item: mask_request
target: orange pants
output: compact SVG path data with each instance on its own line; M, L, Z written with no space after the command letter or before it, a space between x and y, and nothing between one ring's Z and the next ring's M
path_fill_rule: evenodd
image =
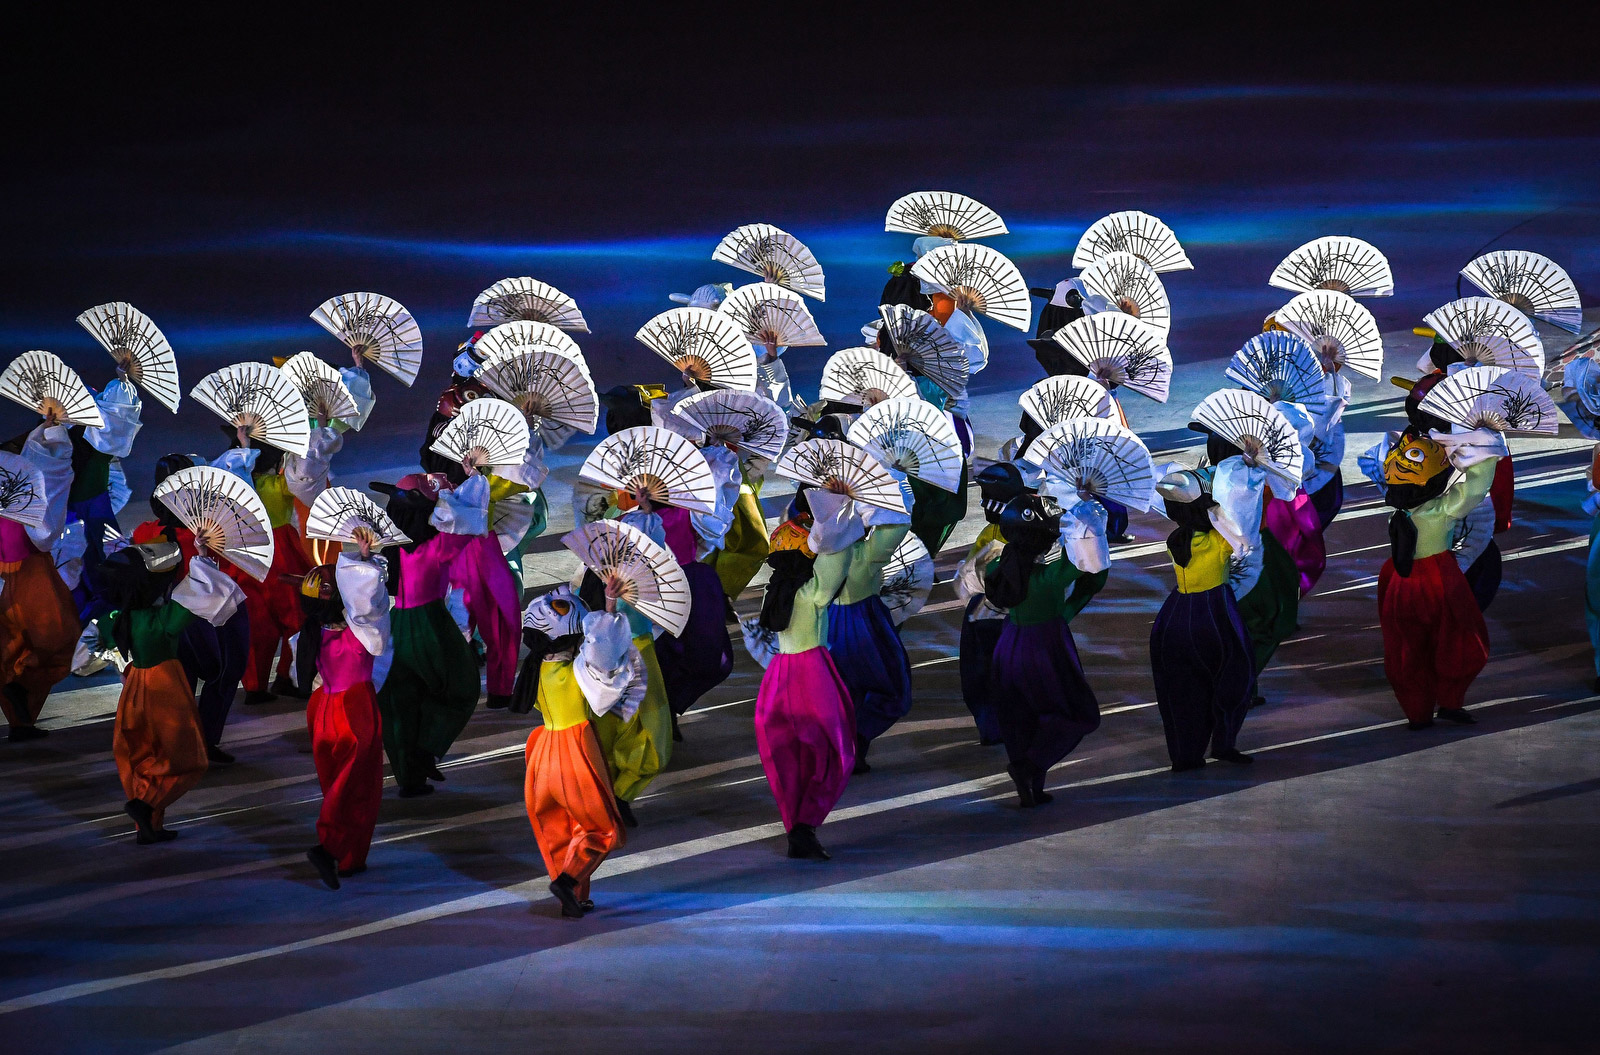
M624 845L624 831L598 741L588 721L562 729L534 728L526 747L525 803L532 827L552 881L564 873L577 881L576 897L588 899L591 876L608 854Z
M0 590L0 690L14 684L22 688L27 713L19 713L6 692L0 692L0 706L8 723L28 726L36 720L51 689L70 673L73 655L81 629L72 597L48 553L35 551L22 560L14 569L3 574L4 585Z
M127 799L146 802L154 811L154 824L161 827L165 808L197 784L209 766L195 698L179 660L172 657L150 668L128 667L114 723L113 753Z

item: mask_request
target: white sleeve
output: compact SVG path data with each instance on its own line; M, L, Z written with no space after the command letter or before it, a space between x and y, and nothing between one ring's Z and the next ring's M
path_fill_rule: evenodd
M666 536L663 521L659 514L652 512L646 513L635 507L620 514L616 519L640 531L658 545L666 547Z
M583 620L584 638L573 660L574 675L589 707L599 716L617 708L624 721L631 719L643 697L643 660L634 644L628 620L621 613L590 612Z
M899 485L905 511L900 511L862 504L856 506L864 527L870 529L878 526L911 524L910 511L914 504L914 494L911 490L907 476L901 469L885 465L886 469Z
M116 458L127 457L131 452L134 440L141 427L140 415L142 410L142 403L134 386L120 377L108 383L94 398L105 422L103 427L85 427L84 438L96 450Z
M1380 495L1386 493L1386 484L1384 474L1384 464L1392 448L1398 437L1397 433L1390 432L1382 435L1378 442L1357 458L1360 469L1367 478L1377 485Z
M482 474L475 474L467 479L461 486L441 493L429 521L437 530L448 534L483 535L488 532L489 489L487 480Z
M1249 554L1260 547L1260 527L1265 498L1266 474L1264 469L1247 465L1242 458L1235 456L1223 460L1216 468L1212 483L1212 497L1217 504L1209 510L1209 517L1214 527L1229 543L1236 554Z
M1430 437L1444 448L1451 464L1456 470L1463 470L1484 461L1509 455L1509 449L1504 434L1485 427L1463 432L1430 430Z
M75 589L80 582L83 570L83 560L87 546L85 523L80 520L74 520L67 524L52 546L51 555L58 572L69 590Z
M376 657L388 649L390 641L390 602L386 587L386 566L383 558L375 556L370 560L362 560L356 555L341 553L335 565L335 579L343 604L347 625L367 651Z
M970 373L975 374L986 368L989 358L989 346L980 322L964 310L958 308L953 311L944 326L947 333L960 345L968 360Z
M375 405L375 399L369 375L365 370L342 366L339 371L342 379L351 393L357 408L357 416L348 423L358 432L363 428Z
M530 442L520 465L497 468L494 474L504 479L524 486L530 491L536 491L540 489L548 476L548 468L544 457L545 445L540 432L534 430L530 435Z
M1064 510L1060 523L1060 540L1065 554L1075 567L1085 574L1093 574L1106 570L1110 563L1110 553L1107 535L1108 512L1096 501L1079 499Z
M245 602L244 594L236 582L209 561L197 556L190 559L188 575L172 589L171 600L215 626L221 626L229 620Z
M700 543L701 555L721 549L734 520L734 508L738 500L742 480L737 456L725 446L715 445L701 449L716 485L716 508L712 513L690 512L691 525Z
M62 425L49 426L42 424L29 433L21 455L42 474L46 509L43 523L38 527L26 527L26 533L37 548L46 551L51 549L57 536L65 529L68 497L73 479L72 446L67 427Z
M219 468L238 476L254 489L253 468L261 452L254 448L232 447L225 451L210 463L212 467Z
M322 426L311 432L306 456L302 458L291 453L283 454L283 473L287 487L293 496L309 507L316 499L329 485L332 456L342 448L343 439L340 433L332 426Z

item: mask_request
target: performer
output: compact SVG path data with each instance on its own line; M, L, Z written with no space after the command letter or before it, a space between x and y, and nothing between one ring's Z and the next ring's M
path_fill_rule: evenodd
M1231 578L1235 559L1253 557L1259 567L1261 504L1265 473L1232 456L1215 468L1170 471L1157 486L1168 516L1177 525L1166 541L1177 582L1155 619L1149 639L1158 706L1174 773L1204 767L1208 750L1211 758L1243 765L1253 760L1235 747L1238 734L1251 701L1256 673L1251 641L1238 610ZM1220 494L1233 508L1225 509L1215 497Z
M1317 514L1319 526L1324 533L1336 517L1344 502L1342 463L1345 454L1346 436L1342 417L1351 399L1351 382L1342 372L1342 362L1330 351L1325 357L1318 347L1319 360L1324 370L1323 408L1313 418L1315 429L1310 451L1314 464L1314 470L1305 481L1304 488Z
M797 493L790 517L772 535L767 563L772 570L760 616L760 627L777 635L778 651L765 670L756 702L755 727L758 751L788 837L789 858L830 859L815 833L843 792L855 762L855 716L850 694L827 649L830 601L844 585L850 571L854 544L865 530L848 497L821 490L803 490Z
M1273 404L1297 430L1300 436L1304 465L1302 483L1291 495L1280 497L1276 492L1267 499L1262 527L1277 540L1292 559L1296 569L1300 598L1309 594L1325 569L1326 559L1322 520L1303 482L1317 472L1315 448L1315 423L1303 405L1281 400Z
M103 427L75 426L68 431L72 441L73 482L68 499L68 515L83 522L85 542L84 567L91 572L83 581L84 603L80 605L80 614L86 620L105 614L107 610L93 595L93 570L104 556L107 528L121 531L116 519L116 506L112 492L112 473L129 454L141 425L142 403L135 388L120 372L93 397L105 423Z
M646 672L626 617L616 612L615 588L606 589L607 611L588 612L568 585L534 598L523 615L524 639L530 650L518 682L517 696L534 696L544 724L534 729L527 740L524 796L530 822L551 879L550 888L567 918L580 918L594 907L590 894L590 878L606 857L625 843L624 829L600 746L588 715L616 712L630 719L645 695Z
M1465 517L1488 494L1506 444L1501 434L1482 429L1463 434L1432 433L1429 437L1406 432L1394 442L1385 460L1386 503L1397 511L1390 518L1391 555L1380 573L1378 592L1380 623L1383 632L1386 674L1412 730L1426 728L1437 718L1465 725L1476 721L1464 709L1465 692L1488 660L1488 631L1468 584L1448 547L1456 522Z
M1012 499L1032 491L1025 486L1020 470L1011 462L997 462L984 469L977 477L986 524L958 568L956 582L959 595L966 601L958 652L963 700L972 714L983 746L1002 744L1003 738L994 697L993 656L1005 623L1006 610L996 607L988 596L982 571L1001 554L1006 541L1000 526L1000 513Z
M220 626L246 601L238 586L203 553L189 559L186 577L174 582L183 557L177 544L165 541L126 548L107 557L100 567L108 599L117 608L110 632L120 653L129 660L114 724L113 752L127 801L124 808L136 826L136 842L141 845L169 841L177 835L164 826L165 810L198 782L207 770L206 750L194 696L176 653L184 630L196 617Z
M1105 584L1109 559L1104 511L1091 502L1080 502L1068 514L1048 495L1025 493L1009 501L999 514L999 526L1007 544L983 572L988 599L1008 611L993 657L994 699L1009 762L1007 768L1018 793L1019 805L1027 809L1053 800L1044 787L1048 770L1067 756L1100 722L1098 703L1085 678L1069 623Z
M28 434L22 446L21 459L43 477L45 514L42 526L33 527L0 517L0 707L8 724L8 742L22 742L47 736L36 724L50 691L69 673L81 628L75 603L51 556L52 545L65 528L68 495L72 480L72 447L67 428L50 416Z
M1592 453L1588 484L1589 495L1583 506L1584 511L1593 518L1586 570L1585 608L1586 620L1593 652L1596 675L1595 684L1596 691L1600 693L1600 544L1596 544L1600 537L1600 442Z
M318 842L305 854L327 887L338 890L342 879L364 872L382 797L383 771L382 723L373 682L373 661L390 647L390 618L386 563L363 540L355 553L341 553L334 564L315 567L302 581L300 592L305 616L299 650L308 654L322 681L308 702L307 719L315 767L324 798L316 827Z
M475 537L487 531L488 486L483 477L474 475L454 491L436 474L411 474L390 485L372 483L372 489L391 493L387 511L400 530L413 541L398 546L389 571L394 607L392 614L393 663L378 695L385 747L402 799L432 792L429 780L444 780L436 764L467 725L479 697L478 666L471 650L445 604L447 566Z

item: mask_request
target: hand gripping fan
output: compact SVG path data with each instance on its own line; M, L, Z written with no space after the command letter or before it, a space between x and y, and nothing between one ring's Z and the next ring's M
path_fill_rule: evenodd
M971 198L957 193L940 191L923 191L909 194L895 201L886 214L885 231L920 235L948 237L956 241L999 236L1009 233L1004 221L991 209Z
M518 351L499 354L481 366L474 376L497 396L517 407L532 425L542 430L550 426L568 426L592 434L597 427L599 403L593 380L580 362L552 351L524 347Z
M881 462L867 451L840 440L812 439L794 445L772 464L772 471L787 478L849 497L859 502L902 513L906 511L900 487Z
M965 391L970 375L970 362L964 350L932 315L905 305L881 305L879 311L884 325L881 334L887 336L898 359L908 368L927 378L948 394L955 396Z
M1287 255L1275 269L1269 279L1269 285L1298 293L1320 289L1334 290L1355 297L1384 297L1394 295L1394 284L1391 268L1384 254L1368 242L1349 236L1326 236L1304 244Z
M788 433L788 419L783 409L770 399L752 392L732 390L720 390L700 393L685 398L673 408L673 414L688 421L702 431L707 443L728 444L744 457L775 458L783 451Z
M306 405L297 386L284 371L268 364L250 362L226 367L204 377L191 391L191 397L234 427L246 429L251 438L301 457L307 454L310 433Z
M754 390L757 379L757 359L750 340L741 329L739 321L730 315L704 308L681 307L668 310L652 318L634 335L638 340L680 371L694 379L730 389Z
M1141 511L1147 510L1153 501L1158 478L1148 449L1135 433L1116 422L1098 418L1077 418L1051 427L1033 441L1024 455L1024 459L1069 482L1084 497L1111 500Z
M319 494L310 509L305 529L308 538L355 544L365 540L375 549L408 543L412 540L401 531L383 509L366 494L348 487L329 487Z
M1105 254L1082 271L1079 277L1088 291L1105 297L1116 309L1150 325L1166 337L1171 328L1171 312L1167 294L1156 272L1145 261L1130 253L1118 251Z
M980 244L952 244L940 246L928 252L912 265L912 273L952 297L959 309L980 312L1002 323L1024 331L1028 329L1031 317L1031 301L1027 284L1013 263L994 249Z
M587 375L589 370L583 354L575 341L559 328L544 322L518 320L497 325L481 336L475 344L475 350L485 366L500 358L512 356L525 351L542 351L551 352L576 361Z
M896 627L921 610L928 599L934 580L935 564L925 545L916 535L908 533L896 549L883 569L883 579L879 594Z
M274 559L274 538L266 509L253 488L237 475L216 467L201 465L177 471L157 485L152 495L173 512L184 526L195 535L197 545L225 557L258 581L265 581Z
M490 397L481 397L465 404L448 423L429 449L448 458L480 469L520 464L531 440L527 419L517 407L503 400Z
M25 352L10 363L0 375L0 395L44 416L53 417L57 423L104 428L105 421L96 403L79 376L58 357L47 351L35 350Z
M824 274L813 253L794 236L770 224L758 223L741 226L723 238L713 253L712 259L759 276L764 282L782 286L821 301L825 300Z
M282 370L299 392L309 416L325 426L342 419L354 422L360 415L352 394L338 371L308 351L303 351L285 361Z
M127 378L175 413L181 398L178 372L173 350L162 332L148 316L126 302L112 302L88 309L77 317L78 323L95 338L112 357Z
M1108 389L1090 378L1073 375L1054 375L1036 383L1019 397L1019 404L1027 415L1042 428L1046 429L1066 421L1079 418L1096 418L1115 419L1116 413Z
M695 512L715 512L717 487L706 459L687 437L660 427L641 426L621 430L605 438L589 454L579 471L580 481L631 493L644 493L655 503L675 506Z
M1467 297L1448 303L1425 316L1423 321L1470 363L1504 367L1540 375L1547 361L1543 343L1532 323L1522 311L1507 302L1491 297Z
M1297 430L1280 411L1263 397L1253 392L1238 390L1221 390L1205 398L1192 413L1192 421L1240 449L1249 464L1261 467L1287 485L1291 494L1301 486L1304 464L1304 452Z
M42 528L47 514L46 488L42 471L20 455L0 450L0 518L11 520L31 528Z
M530 277L504 278L479 294L474 303L467 325L471 327L494 327L510 321L525 321L545 323L566 331L590 333L589 327L573 298L552 286Z
M1316 355L1305 341L1295 334L1273 330L1256 335L1234 354L1225 372L1227 378L1273 402L1286 401L1321 408L1327 400L1324 372Z
M1479 256L1461 270L1461 274L1486 293L1511 305L1524 313L1576 334L1581 331L1582 317L1581 300L1573 282L1565 270L1547 257L1529 251L1496 251Z
M915 383L893 359L878 350L865 347L857 347L842 350L832 355L824 365L818 397L824 401L832 400L862 406L869 406L887 399L918 398Z
M1306 340L1325 367L1330 362L1345 366L1370 379L1377 380L1382 375L1383 347L1377 323L1369 310L1348 295L1334 290L1314 290L1296 296L1272 316L1280 326Z
M1098 220L1087 229L1077 245L1071 263L1075 267L1084 269L1109 252L1128 252L1143 260L1159 273L1182 270L1191 270L1193 266L1171 228L1154 216L1140 211L1124 211L1110 214Z
M961 444L945 412L920 399L896 399L878 403L864 412L848 429L850 442L866 449L885 463L942 490L953 493L958 489L962 467Z
M784 287L762 281L736 288L723 302L717 311L733 321L751 344L772 347L822 346L826 343L802 298Z
M618 587L619 597L639 612L674 635L682 633L687 623L691 602L687 578L683 569L668 551L636 528L614 520L604 520L584 525L563 536L562 542L591 571L605 583Z
M355 292L332 298L322 304L311 314L311 318L363 359L371 361L410 388L422 363L423 345L420 328L410 313L393 299L375 293Z
M1167 400L1173 367L1172 356L1159 332L1145 323L1119 312L1101 312L1078 319L1055 331L1052 339L1087 368L1090 376L1106 386L1121 385L1163 404Z
M1559 428L1556 405L1537 379L1521 372L1493 366L1474 366L1455 371L1433 387L1419 404L1421 410L1469 430L1484 427L1501 432L1535 435L1556 435Z

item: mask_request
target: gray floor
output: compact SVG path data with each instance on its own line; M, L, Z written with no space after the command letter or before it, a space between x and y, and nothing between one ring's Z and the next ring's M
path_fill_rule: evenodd
M1382 507L1358 484L1329 536L1330 568L1262 685L1270 703L1250 715L1241 742L1256 764L1167 774L1144 636L1169 583L1159 518L1136 517L1137 544L1119 548L1110 586L1074 624L1105 723L1053 777L1055 803L1027 813L1013 807L999 749L978 746L955 679L956 610L946 586L904 633L916 673L916 709L873 750L874 773L854 780L822 834L835 856L828 865L787 861L749 724L758 671L741 653L735 675L688 718L670 770L636 807L643 823L595 883L599 911L579 923L557 917L520 802L523 718L480 712L456 748L443 791L425 800L386 799L369 872L334 893L320 888L303 859L319 800L301 710L289 701L236 710L226 742L241 764L211 775L169 815L184 836L167 847L137 848L127 836L109 744L116 686L68 687L51 703L50 740L0 750L0 1049L6 1052L627 1050L658 1051L1596 1051L1600 946L1600 701L1581 613L1587 521L1578 511L1587 446L1571 438L1518 446L1518 523L1505 537L1505 584L1489 616L1495 656L1471 694L1478 726L1407 732L1383 679L1372 582L1386 545ZM1142 431L1173 429L1206 386L1197 378L1166 408L1130 407ZM1393 396L1365 384L1351 419L1358 434L1391 424ZM992 441L1015 410L991 401L983 430Z

